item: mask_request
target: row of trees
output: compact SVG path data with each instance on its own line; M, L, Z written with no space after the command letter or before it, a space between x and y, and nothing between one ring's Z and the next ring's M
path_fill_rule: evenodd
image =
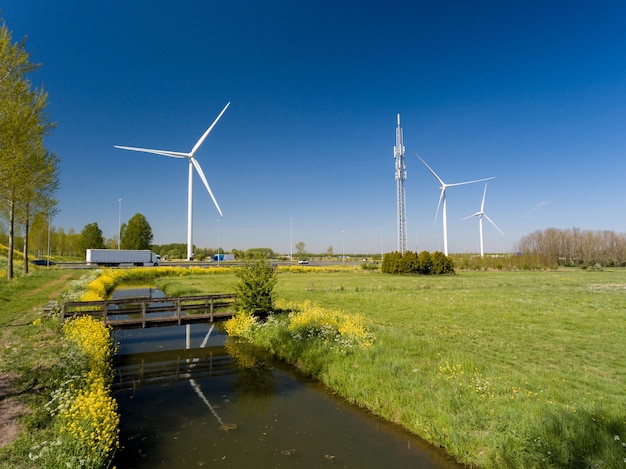
M144 215L137 213L129 220L128 224L121 224L119 248L123 249L151 249L153 237L152 229ZM80 247L82 252L89 248L96 249L103 249L111 246L106 244L101 230L96 221L85 226L81 233L80 242Z
M15 233L19 226L24 234L22 239L24 243L23 252L28 254L28 244L30 225L35 217L42 214L49 218L55 211L58 202L54 197L59 181L59 157L45 148L44 139L54 127L46 112L48 95L43 88L34 88L28 76L39 66L30 62L29 54L25 49L25 41L13 43L12 34L0 18L0 197L3 201L0 211L0 217L5 220L8 228L7 276L10 281L14 275L14 265ZM28 259L25 253L24 272L28 274Z
M536 255L543 258L547 266L555 266L562 265L569 266L592 265L599 264L603 266L621 266L626 265L626 234L619 234L612 231L600 231L582 230L578 228L566 229L551 228L537 231L523 237L517 244L516 249L519 253Z
M418 254L411 251L405 251L404 254L397 251L384 254L381 269L382 272L394 274L411 274L434 275L454 273L454 264L452 259L439 251L436 251L431 254L427 251L423 251Z

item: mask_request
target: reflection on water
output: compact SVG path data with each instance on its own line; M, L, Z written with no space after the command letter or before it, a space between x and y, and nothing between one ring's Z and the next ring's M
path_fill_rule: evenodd
M246 345L225 341L227 335L209 325L199 325L116 331L119 347L114 393L121 415L121 448L116 456L115 466L124 468L249 467L261 468L294 467L315 468L333 463L338 467L403 467L448 468L457 467L437 451L406 432L341 401L321 386L296 374Z

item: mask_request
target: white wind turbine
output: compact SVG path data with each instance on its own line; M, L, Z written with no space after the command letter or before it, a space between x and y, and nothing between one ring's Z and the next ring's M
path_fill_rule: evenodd
M192 240L193 212L193 169L195 168L199 175L221 216L222 212L210 188L204 173L195 157L197 151L231 103L229 101L208 129L204 133L196 143L189 153L161 150L121 146L115 146L115 148L149 153L176 158L186 158L189 160L188 181L188 219L187 248L187 260L193 260L193 244Z
M486 196L487 184L485 184L484 192L481 205L480 211L466 217L462 218L462 220L466 220L475 216L479 217L479 223L480 245L480 254L482 258L484 256L483 243L483 217L487 219L503 236L504 234L496 224L488 217L484 211L484 207L485 201Z
M449 187L469 184L494 179L494 177L485 178L481 179L457 183L447 184L438 176L418 154L414 152L414 153L433 175L438 180L441 185L440 187L441 193L435 216L435 222L437 217L439 209L443 201L442 214L444 245L444 253L447 257L448 253L447 226L447 207L445 191Z

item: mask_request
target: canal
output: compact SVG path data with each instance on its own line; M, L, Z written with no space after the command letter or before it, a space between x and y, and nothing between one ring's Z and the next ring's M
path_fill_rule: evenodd
M121 446L112 465L123 468L188 468L207 467L268 468L291 467L305 468L330 467L355 468L404 467L449 469L460 467L449 460L443 453L400 428L345 402L317 383L298 374L292 369L245 344L234 343L224 332L209 324L115 331L118 347L113 391L121 413L120 436Z

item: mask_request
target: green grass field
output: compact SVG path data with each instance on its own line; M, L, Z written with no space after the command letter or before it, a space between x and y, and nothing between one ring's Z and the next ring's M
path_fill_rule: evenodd
M592 271L562 270L540 272L461 272L451 276L387 276L376 272L280 273L275 298L296 301L310 300L321 306L361 314L376 337L375 347L345 355L322 354L305 356L307 363L298 363L349 400L407 428L444 449L459 461L480 467L624 467L626 459L626 347L622 344L626 333L626 270ZM181 282L192 291L232 292L232 274L158 280L168 289Z
M294 356L288 340L281 345L304 372L309 372L345 398L411 430L468 465L487 468L570 467L626 467L626 349L622 344L626 329L626 270L587 271L571 270L508 272L463 271L451 276L392 276L373 271L320 272L304 268L302 272L280 272L275 293L276 299L300 302L310 300L323 307L361 315L376 338L374 346L339 354L321 349L302 350ZM54 367L59 325L32 325L40 316L42 306L80 273L45 269L11 283L0 283L1 371L6 376L15 376L13 394L28 401L31 412L25 427L32 429L42 426L44 417L36 408L47 401L48 370ZM153 283L173 295L234 292L235 277L231 271L210 275L168 276L152 280L147 277L137 281ZM21 444L19 452L26 454L34 433Z

